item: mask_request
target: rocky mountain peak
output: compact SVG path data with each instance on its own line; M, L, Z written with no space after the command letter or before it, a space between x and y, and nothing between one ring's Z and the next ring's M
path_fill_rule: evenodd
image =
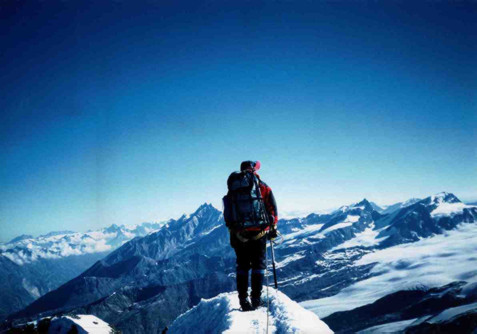
M365 198L364 199L357 203L352 206L352 208L358 208L367 211L372 211L374 210L373 207L369 201Z
M430 197L430 199L431 203L435 204L444 203L442 202L451 203L457 203L461 202L454 194L445 192L440 192L442 193L439 193Z
M204 213L218 211L212 204L206 202L200 206L199 207L194 213L193 215L197 215L201 213Z
M116 233L120 231L121 231L121 227L116 224L112 224L112 225L104 229L104 232L107 233Z

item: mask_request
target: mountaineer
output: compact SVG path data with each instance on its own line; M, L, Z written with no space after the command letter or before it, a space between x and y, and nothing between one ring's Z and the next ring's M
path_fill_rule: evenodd
M271 189L260 177L256 172L260 167L260 161L243 161L240 167L240 172L233 172L227 180L228 194L223 198L224 206L224 218L230 233L230 242L236 253L236 281L240 305L243 311L251 311L262 305L261 295L266 266L266 240L277 238L277 231L276 227L278 218L276 201ZM248 279L251 268L251 304L248 298Z

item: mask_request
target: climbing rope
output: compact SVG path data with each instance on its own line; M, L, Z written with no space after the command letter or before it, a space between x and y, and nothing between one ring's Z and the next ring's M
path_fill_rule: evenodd
M268 245L267 243L266 250L266 255L265 253L266 259L266 280L267 300L267 318L266 333L268 334L269 328L269 310L270 306L269 289L268 267ZM272 244L278 245L282 244L284 240L284 237L277 230L277 237L281 238L280 239L280 242L275 242L275 240L271 240Z
M266 329L266 333L268 334L269 326L269 288L268 269L268 244L266 247L266 255L265 253L266 259L266 282L267 300L267 314Z
M265 251L265 260L266 266L265 271L267 283L267 334L268 334L268 320L270 313L270 299L268 291L268 284L269 286L268 277L268 245L267 243L267 248ZM285 239L281 233L277 231L277 238L276 238L270 241L275 245L281 245ZM280 241L278 242L275 240L279 239ZM276 295L277 291L275 291Z

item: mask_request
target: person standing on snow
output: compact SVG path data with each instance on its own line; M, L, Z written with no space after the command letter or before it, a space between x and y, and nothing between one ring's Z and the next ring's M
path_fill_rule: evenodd
M277 207L275 199L271 189L266 183L262 181L256 172L260 167L260 161L243 161L240 167L240 172L233 172L227 180L228 192L223 199L224 205L224 219L230 233L230 242L235 251L237 259L236 274L237 287L240 304L243 311L251 311L262 305L261 295L266 265L266 241L277 237L276 225L278 220ZM250 269L252 270L251 277L251 304L248 298L248 278Z

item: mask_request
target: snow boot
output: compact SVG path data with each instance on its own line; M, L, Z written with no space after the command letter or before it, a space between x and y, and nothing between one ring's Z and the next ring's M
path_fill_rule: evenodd
M260 270L254 270L252 271L251 282L251 297L252 307L255 309L259 307L264 305L264 304L261 298L261 294L263 285L264 277L264 273Z
M251 304L248 298L248 297L246 298L240 298L240 305L243 311L245 312L254 310L254 309Z
M262 301L261 297L257 297L259 298L251 298L251 302L253 310L254 309L256 309L260 307L265 306L265 304L263 300Z

